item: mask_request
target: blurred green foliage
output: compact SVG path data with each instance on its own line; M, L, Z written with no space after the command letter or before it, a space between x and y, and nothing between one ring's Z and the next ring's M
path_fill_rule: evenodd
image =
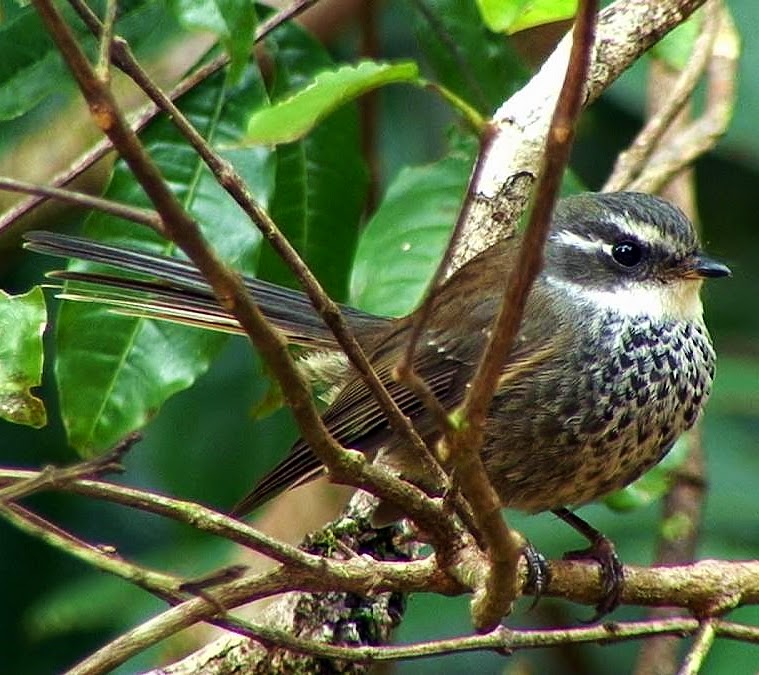
M381 197L379 208L361 224L367 174L359 149L359 118L355 106L341 108L306 138L253 157L232 143L243 126L215 114L247 96L219 78L201 120L206 133L221 133L230 160L248 163L250 183L335 297L386 312L406 312L438 256L462 191L474 149L448 109L432 95L403 86L379 90L375 145ZM753 198L759 178L759 142L754 128L759 111L759 42L744 34L740 98L733 127L715 152L697 162L696 177L704 237L709 251L732 266L734 278L706 289L707 316L720 357L715 390L703 427L710 486L699 556L738 559L759 557L759 500L754 484L759 472L759 304L759 266L751 259L759 242ZM286 451L296 434L286 410L258 420L250 413L269 391L264 371L241 338L214 344L210 367L198 370L194 386L169 398L145 429L145 438L127 458L124 481L226 509ZM19 533L0 520L0 574L3 596L0 631L3 673L55 673L160 609L158 601L122 582L96 573L65 555ZM507 41L481 27L474 3L434 0L425 3L441 31L405 0L392 0L377 6L382 58L419 60L426 76L439 81L487 115L523 81L528 72ZM124 555L170 572L199 575L231 559L234 550L172 523L66 495L42 494L29 499L29 505L90 541L114 545ZM19 41L12 39L20 21L32 41L19 72L0 69L0 81L22 87L14 101L0 94L0 105L15 111L0 126L0 160L17 150L19 139L39 133L52 118L65 113L72 90L60 85L65 72L29 12L11 3L0 29L0 57ZM583 117L572 169L590 189L599 187L617 155L639 128L647 66L644 59ZM591 646L504 656L473 653L398 665L400 672L514 672L589 673L630 672L638 645L631 643L602 648ZM50 363L56 358L54 335L47 333L48 364L41 392L52 423L41 433L0 421L0 465L34 466L76 461L64 435ZM264 77L271 99L283 97L332 60L355 61L355 35L346 30L325 50L303 32L288 28L267 46L276 69ZM269 279L289 282L281 265L245 223L239 240L231 238L235 211L222 212L196 164L189 176L171 175L178 187L194 187L186 202L236 257ZM595 504L581 513L616 541L624 561L643 564L652 561L660 523L658 502L621 515ZM397 639L406 641L469 633L468 598L453 598L414 596ZM139 54L147 59L188 37L175 18L184 3L119 3L139 42ZM512 521L550 558L581 544L571 530L551 516L513 516ZM57 262L20 254L6 257L0 285L10 293L28 290ZM755 673L759 650L721 640L708 658L704 673ZM590 609L544 600L534 612L520 605L509 625L551 625L589 617ZM727 0L739 26L759 25L759 5L751 0ZM78 230L84 215L68 210L48 217L39 227ZM154 650L120 670L127 674L150 666L157 657ZM126 175L120 166L109 187L123 199ZM735 611L735 619L759 624L757 608ZM153 126L157 155L167 151L160 123ZM189 167L170 147L166 157L181 170ZM643 610L625 609L614 618L642 617ZM262 83L249 69L242 83ZM23 161L45 163L45 157L25 157Z

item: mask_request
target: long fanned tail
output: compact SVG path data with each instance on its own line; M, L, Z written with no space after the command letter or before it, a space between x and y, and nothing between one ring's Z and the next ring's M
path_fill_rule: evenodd
M120 313L164 320L238 334L241 329L235 318L220 305L203 277L191 263L177 259L72 236L36 231L26 234L26 248L40 253L104 265L103 269L55 271L48 276L66 282L59 292L59 297L76 301L103 304ZM291 343L320 350L339 349L333 336L304 293L284 288L246 276L244 280L247 288L267 318L285 334ZM284 460L260 480L254 489L235 507L233 514L243 516L288 488L304 483L323 472L322 464L305 443L298 441ZM348 307L341 307L344 317L357 334L374 338L391 320L367 314ZM337 423L339 440L350 442L357 438L349 423Z
M26 233L26 248L38 252L65 258L77 259L106 265L118 271L113 273L68 270L52 272L50 277L68 282L59 295L64 299L105 304L122 313L155 318L227 332L240 333L241 329L235 318L221 307L204 278L192 264L178 259L128 248L113 246L88 239L41 231ZM282 331L293 344L316 348L337 348L333 335L317 313L306 294L246 276L244 280L247 288L269 320ZM343 306L341 310L351 326L357 328L381 321L377 317ZM122 272L130 272L141 276L125 276Z

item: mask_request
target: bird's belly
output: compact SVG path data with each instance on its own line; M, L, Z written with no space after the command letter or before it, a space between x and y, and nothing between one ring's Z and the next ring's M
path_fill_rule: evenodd
M661 460L681 433L694 424L709 394L714 372L714 352L703 324L676 322L655 325L642 321L623 326L606 326L606 335L616 334L615 340L579 348L562 378L540 373L520 391L505 392L494 404L494 414L514 420L509 433L499 438L490 434L482 455L489 474L505 505L534 512L590 501L628 484Z

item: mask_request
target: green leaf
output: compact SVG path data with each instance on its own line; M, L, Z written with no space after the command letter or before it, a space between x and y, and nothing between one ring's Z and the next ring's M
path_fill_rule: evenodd
M181 24L191 30L202 30L209 31L217 35L230 57L230 82L235 83L239 81L252 50L257 22L255 3L250 0L205 0L201 2L197 0L170 0L169 5Z
M302 138L318 123L339 107L365 93L384 85L402 82L421 85L417 64L413 62L401 62L393 64L363 61L356 65L348 65L319 73L310 84L270 107L256 111L251 117L248 128L247 139L249 143L270 145L294 141Z
M113 445L128 432L145 424L171 395L190 386L206 370L226 338L210 332L145 319L113 315L105 306L63 303L58 321L56 374L60 395L62 416L71 444L87 457ZM160 119L143 134L145 145L180 200L202 225L207 238L222 256L244 270L254 270L261 236L168 121ZM228 89L223 72L209 79L180 100L180 107L206 138L225 147L239 144L250 109L267 101L259 73L251 67L239 87ZM172 247L152 233L105 214L93 214L85 225L85 235L169 254ZM255 197L266 207L273 183L273 163L269 152L259 149L224 153L246 180ZM106 197L145 207L146 197L123 163L117 163Z
M411 3L416 7L425 7L424 12L417 9L411 17L419 44L434 73L434 79L472 105L481 113L489 115L512 93L526 81L528 72L508 41L488 29L482 21L475 3L456 0L428 0L424 3Z
M575 15L577 7L577 0L477 0L477 4L484 22L491 31L502 33L511 34L537 26L571 18Z
M344 299L347 291L349 269L354 253L366 194L367 172L361 151L358 114L356 104L349 104L336 111L299 142L278 146L276 150L277 168L276 185L270 208L272 217L333 298ZM315 74L331 66L329 55L319 43L296 26L289 25L277 31L277 38L266 41L274 66L274 81L272 97L279 97L313 79ZM293 285L293 279L289 270L269 245L264 245L259 270L260 276L284 285Z
M30 389L40 385L43 363L42 335L46 325L46 310L43 292L39 286L22 295L12 296L0 290L0 366L0 417L11 422L39 428L47 423L46 413L43 402L32 394Z
M402 170L392 184L378 209L363 231L357 249L350 285L350 303L372 313L390 316L399 316L409 313L418 303L445 250L465 192L474 157L474 148L469 152L461 150L434 164Z

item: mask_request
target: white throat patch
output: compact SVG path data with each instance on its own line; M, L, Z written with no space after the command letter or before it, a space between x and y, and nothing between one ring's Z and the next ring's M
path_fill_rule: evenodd
M685 279L664 284L655 282L635 282L613 290L604 290L592 289L583 284L545 274L544 279L550 286L560 289L579 302L628 317L646 316L655 319L671 319L691 321L700 321L704 313L699 293L701 282L697 280L689 280Z

